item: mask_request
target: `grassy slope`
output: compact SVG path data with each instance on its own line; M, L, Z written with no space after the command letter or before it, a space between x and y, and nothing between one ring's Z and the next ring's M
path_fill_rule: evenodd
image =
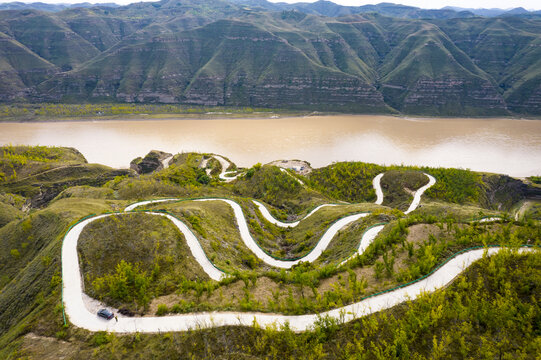
M541 236L539 224L533 221L512 224L468 225L463 223L487 209L424 199L422 208L404 219L400 212L368 204L327 209L309 219L306 224L285 232L263 221L249 200L250 196L266 199L287 217L302 214L328 198L311 189L296 189L290 177L272 167L254 167L251 176L232 185L219 183L214 177L208 185L192 182L195 175L188 170L198 165L202 154L185 154L175 158L175 166L191 174L183 185L173 182L168 171L142 176L139 180L118 178L102 188L78 187L67 189L45 209L25 214L1 228L0 264L9 284L0 291L0 347L3 358L21 348L20 356L44 339L21 336L30 331L42 336L69 340L68 345L57 341L59 348L70 346L79 349L78 355L95 353L98 358L115 357L111 352L119 351L128 357L127 345L145 354L160 352L160 356L168 356L183 348L176 345L155 348L165 338L155 335L117 337L69 328L63 329L59 301L60 240L69 223L86 214L120 209L133 198L133 187L142 196L167 196L170 190L184 196L207 194L229 197L236 193L239 202L252 220L250 226L253 233L270 251L281 250L290 255L300 254L314 244L328 219L337 217L350 211L371 210L374 214L351 226L337 237L321 258L313 265L302 265L290 272L268 271L252 259L238 237L231 210L223 203L182 202L157 206L168 209L186 222L202 242L211 259L235 273L233 280L222 283L179 281L177 267L167 260L162 264L160 274L152 285L156 299L149 304L149 313L180 312L220 309L275 311L293 314L320 311L355 301L366 295L409 281L425 274L454 252L474 245L491 244L518 244L528 241L538 243ZM344 326L334 326L332 322L305 335L294 336L286 344L279 339L290 336L287 331L269 332L234 327L205 331L206 337L215 334L232 334L229 346L218 340L207 347L187 347L199 358L208 357L210 352L227 351L238 354L236 339L244 338L244 353L257 357L279 353L297 357L310 356L322 349L330 355L360 345L369 353L379 351L371 342L378 329L405 329L418 321L417 317L435 316L432 324L412 333L410 343L403 339L400 332L385 332L381 351L390 351L405 344L409 350L426 356L437 351L431 336L435 334L450 357L457 357L460 337L472 342L464 346L471 351L485 351L492 342L503 339L501 333L492 332L485 323L448 332L443 331L456 316L454 312L425 312L425 304L418 309L414 318L406 311L411 305L403 305L383 313L396 315L395 319L375 316ZM111 239L122 237L127 241L118 248L130 262L141 262L149 272L149 264L156 262L156 256L148 256L157 245L171 256L186 252L178 233L170 227L161 228L162 221L142 215L128 215L124 221L107 220L100 223L92 230L105 238L106 242L98 241L100 236L89 236L84 259L97 277L112 272L120 257L102 258L103 248L112 249L119 245ZM485 263L489 270L479 273L489 281L497 279L494 292L474 291L480 284L474 281L460 283L458 290L469 289L470 297L487 304L487 296L500 299L497 294L505 294L505 298L534 308L537 288L516 285L516 277L492 270L504 268L530 284L539 277L535 260L515 260L507 257L496 263ZM318 183L312 178L309 185L327 183L331 189L342 189L344 183L359 184L347 193L357 197L366 196L374 174L365 178L359 174L367 170L377 173L370 165L345 163L335 165L320 173ZM444 185L436 194L451 201L457 200L458 190L478 186L476 173L434 169L434 173ZM350 263L350 269L337 270L334 265L350 254L357 246L363 231L370 225L382 221L391 221L366 253ZM422 180L409 170L396 169L388 179L390 194L404 185L415 188ZM178 344L198 344L203 333L165 335ZM535 352L536 343L528 340L528 347L504 343L499 347L505 352L521 350ZM359 333L355 323L377 319L373 332ZM505 329L511 334L521 334L520 341L526 341L533 335L510 324ZM4 194L2 202L17 207L21 205L21 201ZM186 259L186 273L199 274L194 263ZM435 295L416 302L431 301L447 301L445 296ZM509 283L512 289L521 289L519 301L503 283ZM470 314L481 305L468 304L463 311ZM527 324L532 313L526 311L521 316ZM319 229L307 237L310 223ZM477 204L466 195L462 202ZM143 240L144 249L133 246ZM336 169L341 169L341 178L337 177ZM271 239L280 239L277 247ZM129 229L140 229L132 234Z
M22 10L20 11L0 12L0 26L16 40L23 44L35 53L64 71L69 70L99 54L99 51L91 44L70 29L68 25L60 18L55 14L31 10Z
M40 57L25 46L17 41L0 32L0 41L3 45L0 49L0 95L0 100L5 101L11 101L20 99L24 97L28 88L44 81L54 70L54 65Z
M82 232L78 247L82 269L85 274L85 288L89 295L117 305L123 304L137 311L135 301L140 308L154 296L167 295L184 279L191 280L208 280L207 276L193 258L183 236L171 223L168 219L155 216L144 214L126 214L116 215L98 220L90 225ZM132 264L140 269L148 283L144 288L145 296L133 299L131 295L117 292L111 287L119 284L118 280L111 277L122 261ZM129 287L134 285L127 283Z
M384 197L383 205L394 207L403 211L407 210L413 198L412 194L418 189L428 183L429 179L420 171L407 171L390 170L385 173L381 180L381 184Z
M59 310L60 298L60 262L61 242L67 227L78 219L91 213L98 213L104 211L110 211L114 206L113 202L85 199L77 199L73 198L56 201L46 209L35 212L20 221L20 226L13 222L0 229L2 233L2 274L7 274L10 282L3 287L0 293L0 306L3 310L0 314L1 333L0 348L5 348L16 338L25 333L31 328L41 331L49 336L61 330L62 320L62 314ZM11 253L16 248L21 256L14 257ZM24 242L29 245L23 247Z

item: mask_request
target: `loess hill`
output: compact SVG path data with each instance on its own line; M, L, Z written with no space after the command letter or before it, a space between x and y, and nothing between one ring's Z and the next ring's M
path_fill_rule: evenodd
M486 18L453 11L419 13L420 9L382 4L369 8L342 7L326 1L294 6L274 5L265 1L188 1L164 0L159 2L134 4L118 7L72 8L57 12L48 12L32 9L0 11L0 102L125 102L289 108L356 112L467 116L523 114L541 115L540 16L533 13Z
M155 151L133 161L134 170L119 170L88 163L77 150L69 148L10 146L0 148L0 358L80 359L159 358L283 359L433 358L534 358L541 351L540 331L541 264L539 254L519 255L513 250L522 244L541 246L540 177L521 180L502 175L455 169L385 166L356 162L342 162L309 171L305 176L273 166L258 164L247 170L229 166L241 176L230 183L218 179L223 166L210 154L188 153L173 155ZM294 315L317 313L350 304L370 295L402 285L427 274L458 251L477 246L498 245L509 249L477 262L445 288L378 313L347 323L325 317L310 331L295 334L287 327L268 329L234 326L177 333L119 335L87 331L62 320L61 241L69 227L88 214L119 213L93 222L84 229L77 246L86 294L131 316L159 316L206 311L253 311ZM294 259L308 254L331 223L347 215L362 212L371 213L338 232L318 260L281 271L262 262L241 242L232 208L221 202L196 202L193 198L214 197L234 199L243 209L251 235L262 249L278 259ZM210 279L192 255L181 232L167 219L139 212L121 213L128 205L143 199L180 198L182 200L145 205L138 210L166 211L181 220L196 236L209 260L231 276L219 282ZM290 222L301 218L317 205L337 202L340 206L323 208L291 229L278 228L263 217L252 199L265 203L275 218ZM356 251L362 234L374 224L387 224L366 251L343 266L338 265ZM437 178L436 184L424 193L420 207L408 215L403 213L412 199L412 192L428 183L423 171ZM383 205L376 205L372 179L382 172ZM481 223L472 220L497 216L497 221ZM163 159L170 159L166 168Z

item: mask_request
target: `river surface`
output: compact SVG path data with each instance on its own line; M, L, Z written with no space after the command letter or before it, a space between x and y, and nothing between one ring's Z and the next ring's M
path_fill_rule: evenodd
M519 177L535 175L541 175L541 120L497 119L432 119L402 118L386 116L342 116L304 117L271 119L173 120L118 120L27 123L0 123L0 144L54 145L75 147L82 152L89 162L105 164L114 167L128 167L131 160L154 149L175 153L192 151L222 154L228 157L239 166L247 167L259 162L264 163L280 159L300 159L309 161L314 168L340 161L362 161L386 165L395 164L468 168L473 170L501 173Z

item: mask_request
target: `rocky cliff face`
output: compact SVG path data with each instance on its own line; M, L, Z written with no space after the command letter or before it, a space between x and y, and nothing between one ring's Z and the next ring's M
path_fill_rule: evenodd
M539 83L534 85L530 88L522 89L515 95L510 97L508 101L508 105L510 109L516 112L521 113L532 114L537 115L541 115L541 79L538 79Z
M152 150L143 158L138 157L130 162L130 168L135 171L139 174L146 174L158 171L164 168L164 161L172 156L172 154L156 150Z
M524 199L541 199L541 188L530 185L520 180L504 175L493 174L495 175L483 175L483 183L485 184L484 195L481 200L482 206L502 211L509 211L513 205Z
M470 112L468 109L483 109L481 113L494 114L504 113L506 110L506 105L501 94L500 95L494 85L487 81L473 81L469 79L459 78L445 78L443 79L419 79L405 97L401 110L407 113L410 112L434 112L452 115L459 115L463 113Z

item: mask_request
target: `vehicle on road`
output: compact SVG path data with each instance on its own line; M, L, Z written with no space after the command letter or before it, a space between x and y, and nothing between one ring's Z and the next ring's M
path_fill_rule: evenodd
M100 309L97 313L98 316L104 318L108 320L112 319L114 316L113 312L110 311L110 310L103 308L104 309Z

